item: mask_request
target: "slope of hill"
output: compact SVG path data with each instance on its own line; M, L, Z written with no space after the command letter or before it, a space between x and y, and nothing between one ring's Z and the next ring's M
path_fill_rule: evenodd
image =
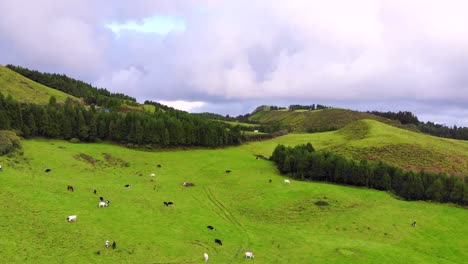
M361 120L350 124L340 130L329 132L309 134L292 134L280 137L267 142L249 144L259 154L270 156L277 144L296 145L311 142L317 150L331 151L347 157L359 160L365 159L375 161L382 161L406 169L423 170L435 172L442 172L461 176L468 175L468 142L464 141L435 137L398 128L373 120Z
M61 263L71 260L75 263L204 263L203 252L209 253L209 263L324 263L464 263L468 257L467 224L468 210L454 206L422 202L399 201L386 192L323 183L291 181L289 185L284 184L273 163L253 157L250 145L223 149L178 151L142 152L107 144L74 144L61 141L29 140L23 142L24 156L12 157L0 156L2 183L0 187L0 254L4 263ZM111 201L110 207L98 208L99 195ZM104 249L105 240L116 241L117 249ZM244 251L254 251L255 260L244 259ZM68 223L65 218L70 215L78 215L77 222ZM194 182L194 187L183 187L182 182ZM74 192L66 191L67 185L74 185ZM175 202L171 207L164 206L163 201ZM216 245L213 239L221 239L223 246ZM207 225L214 225L217 230L208 230ZM260 148L268 141L255 144ZM417 221L417 227L411 227L412 221ZM133 188L124 188L124 184L131 184ZM229 174L225 173L226 168L233 171ZM52 171L45 173L47 167Z
M44 104L48 103L51 96L54 96L57 100L57 102L64 102L68 98L78 101L78 98L35 82L1 65L0 66L0 91L5 97L10 95L17 100L23 102L33 103L40 104Z
M368 113L336 108L329 108L331 109L326 109L311 111L268 110L266 109L255 112L250 118L252 121L256 121L262 124L271 124L278 123L283 126L288 127L295 132L312 132L336 130L345 126L355 121L365 119L371 119L375 120L396 126L398 126L400 122L373 115Z

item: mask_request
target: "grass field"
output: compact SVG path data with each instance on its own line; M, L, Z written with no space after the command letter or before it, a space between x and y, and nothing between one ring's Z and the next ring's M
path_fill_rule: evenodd
M250 119L265 124L277 123L290 128L295 132L326 131L338 129L358 120L369 119L375 120L395 126L401 126L399 122L387 119L377 116L368 113L336 108L329 109L324 109L313 111L302 110L292 111L277 111L263 110L256 113L250 117Z
M0 91L5 97L10 95L17 100L23 102L31 103L44 104L48 103L51 96L55 96L58 102L64 102L69 97L75 100L79 100L77 98L70 95L35 82L1 65L0 66Z
M210 254L209 263L465 263L468 257L467 224L468 210L449 205L401 201L384 192L322 183L291 181L290 185L284 184L273 163L253 157L260 151L268 155L277 142L302 143L314 139L311 143L322 148L327 145L327 133L322 133L316 138L294 135L279 138L274 140L217 150L206 149L181 151L144 152L107 144L74 144L61 141L33 140L23 141L24 156L1 156L0 215L0 254L3 263L203 263L203 252ZM99 195L111 201L110 208L97 208ZM104 249L105 239L117 242L117 249ZM255 259L243 259L244 250L254 251ZM79 217L76 223L67 223L66 217L75 214ZM196 183L195 187L186 188L181 185L185 181ZM162 201L174 201L174 207L165 207ZM327 201L329 206L316 206L316 201ZM222 239L223 246L214 245L214 238ZM66 185L74 185L75 192L66 191ZM206 225L216 226L216 231L207 230ZM417 228L411 227L412 221L417 221ZM124 184L131 184L132 188L124 188ZM50 173L43 172L47 168L53 169ZM229 174L225 173L226 168L233 171Z
M407 169L432 171L458 175L468 175L468 141L457 140L441 138L397 128L389 125L372 120L362 120L351 124L344 128L337 131L308 134L291 134L266 141L246 146L259 154L269 157L277 144L294 145L310 142L316 149L331 151L353 159L360 160L364 159L384 162Z

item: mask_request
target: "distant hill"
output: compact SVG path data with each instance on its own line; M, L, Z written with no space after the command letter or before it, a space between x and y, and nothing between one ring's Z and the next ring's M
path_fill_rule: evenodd
M394 126L400 126L400 122L378 116L368 113L336 108L324 109L312 111L303 110L289 111L285 109L281 110L271 110L267 107L262 107L256 109L249 118L250 120L264 124L277 124L288 128L294 132L317 132L334 130L339 129L351 123L359 120L368 119L376 120Z
M68 98L78 101L79 99L73 96L57 90L48 87L33 81L1 65L0 66L0 91L5 97L10 95L17 100L23 102L40 104L44 104L48 103L51 96L54 96L57 100L57 102L64 102Z
M434 172L441 172L463 176L468 176L468 142L460 140L441 138L394 127L374 120L361 120L353 122L339 130L330 132L307 134L290 134L259 144L253 143L252 146L258 154L270 156L276 144L295 145L311 142L317 150L329 151L357 160L381 161L408 170L424 170Z

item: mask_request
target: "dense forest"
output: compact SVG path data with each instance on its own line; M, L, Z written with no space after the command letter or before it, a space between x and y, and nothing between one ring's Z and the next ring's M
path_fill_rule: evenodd
M353 161L332 153L324 152L316 152L309 142L307 145L301 145L294 147L287 147L283 145L278 145L275 149L270 159L274 161L281 173L290 174L294 179L322 181L358 186L362 186L379 190L390 191L407 200L429 200L441 202L450 202L468 206L468 175L463 179L452 176L450 177L444 174L437 174L421 171L417 172L409 171L403 171L402 169L382 163L370 163L364 160L359 162Z
M57 104L55 98L52 96L48 105L25 104L17 102L10 95L6 98L0 93L0 130L15 130L22 136L26 138L38 136L43 137L63 139L71 139L92 142L100 140L110 140L121 143L144 145L148 147L152 145L161 146L199 146L214 147L237 144L241 143L241 131L239 127L228 128L227 124L212 121L197 117L181 111L159 111L154 113L138 112L119 113L114 111L97 111L94 106L84 106L67 99L66 104Z
M458 126L449 127L444 125L436 124L430 121L426 122L422 122L412 113L407 111L393 112L385 112L371 111L367 113L369 113L386 118L400 121L403 124L411 124L416 126L421 132L440 137L450 138L464 140L468 140L468 127L456 127Z
M109 108L118 107L124 103L128 105L136 105L136 99L132 97L119 93L110 93L107 89L94 87L82 81L74 79L62 74L43 73L35 70L32 70L18 66L10 65L6 65L6 67L34 81L44 85L61 91L79 98L83 98L86 104L93 104Z

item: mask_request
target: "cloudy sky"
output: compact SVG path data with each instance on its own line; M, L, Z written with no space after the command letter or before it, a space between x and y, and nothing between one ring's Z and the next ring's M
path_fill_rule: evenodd
M17 64L42 71L63 73L115 92L123 92L143 101L147 99L158 101L193 112L207 111L233 115L251 112L259 104L289 105L317 103L360 110L411 110L424 120L468 126L468 0L253 0L66 0L0 0L0 64Z

